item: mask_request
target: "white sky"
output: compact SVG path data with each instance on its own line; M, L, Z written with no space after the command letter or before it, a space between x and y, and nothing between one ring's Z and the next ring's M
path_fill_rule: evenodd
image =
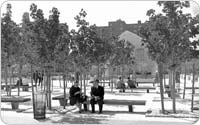
M44 15L47 19L49 15L49 11L53 8L51 7L57 7L60 12L60 22L68 24L70 29L74 29L76 26L76 22L74 18L80 11L82 7L87 13L88 14L86 19L91 24L95 24L98 26L107 26L109 21L115 21L119 19L123 20L128 24L133 23L137 23L138 20L141 20L143 22L148 19L146 15L147 10L151 9L155 9L157 11L155 12L160 12L161 8L157 5L157 1L8 1L6 2L1 2L1 15L7 11L5 11L6 5L7 3L11 3L12 7L12 18L15 22L20 23L21 23L23 13L25 12L29 12L30 6L33 2L34 3L38 6L38 8L43 10L44 14ZM188 13L195 14L199 13L198 7L196 3L192 1L190 9L186 9Z

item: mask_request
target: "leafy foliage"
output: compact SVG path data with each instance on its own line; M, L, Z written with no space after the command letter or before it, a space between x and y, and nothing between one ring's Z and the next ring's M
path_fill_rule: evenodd
M11 58L12 57L16 54L17 50L18 43L17 42L18 36L17 38L18 34L18 31L19 29L16 23L11 19L12 14L11 7L12 9L11 4L7 4L7 12L3 14L3 18L1 20L1 41L2 53L5 58L2 59L6 59L1 61L6 61L7 64L11 64L12 63Z
M190 41L191 33L192 32L196 32L195 30L191 30L192 26L195 24L191 24L192 20L194 20L191 16L190 14L183 14L182 10L180 10L184 7L188 7L189 3L188 2L172 1L159 1L158 4L163 7L163 13L165 13L165 15L161 14L155 14L155 11L151 9L146 13L149 17L149 21L146 21L144 25L140 28L140 33L143 37L143 41L147 44L148 42L147 47L152 58L158 62L159 63L168 63L169 67L173 67L179 65L181 62L186 60L191 54L191 50L193 50L195 45L194 44L194 43Z
M71 56L73 56L74 63L80 67L85 68L83 69L88 69L91 64L103 63L107 60L109 51L109 47L106 41L104 41L99 38L98 37L95 31L96 31L96 26L94 25L89 25L89 24L85 19L87 13L82 9L80 13L75 18L75 19L77 22L77 27L79 28L77 32L73 30L71 31L72 37L72 42L71 47L72 51Z

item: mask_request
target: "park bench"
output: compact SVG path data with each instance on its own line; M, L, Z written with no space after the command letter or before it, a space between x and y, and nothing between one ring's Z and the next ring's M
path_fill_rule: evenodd
M147 86L149 87L145 86L143 87L131 88L127 88L125 89L130 89L132 93L134 89L135 90L141 90L139 89L144 90L146 89L148 94L149 92L149 90L155 90L157 88L153 87L151 87Z
M52 100L59 100L60 106L68 105L67 104L68 99L69 101L69 96L70 95L66 94L66 99L65 100L67 101L64 101L64 95L61 95L53 97ZM89 106L90 102L88 100L82 103L84 105L84 109L86 112L89 108Z
M20 86L19 87L22 88L22 91L28 91L29 85L28 84L24 84ZM10 85L7 85L7 88L6 85L1 85L1 89L4 90L5 88L5 90L9 88L10 86ZM18 86L16 85L11 85L11 88L12 89L18 88Z
M185 89L192 89L192 87L185 87ZM194 87L194 89L199 89L199 87Z
M18 109L19 105L19 103L26 102L31 100L31 98L16 97L13 96L2 96L1 98L1 102L11 102L11 106L13 110L14 110Z
M153 84L154 87L155 85L155 78L148 79L136 78L136 85L138 86L140 84Z
M185 89L192 89L192 87L185 87ZM194 87L194 92L195 94L195 89L199 89L199 87Z
M64 95L60 95L58 96L52 97L52 100L59 100L60 106L68 105L67 104L67 102L69 98L69 96L70 95L66 94L66 100L65 98L66 102L64 102Z
M104 104L111 105L128 105L128 108L129 112L133 112L133 107L131 106L136 105L145 105L146 104L146 100L124 100L110 99L104 99Z
M102 86L102 83L104 87L106 83L107 84L108 84L109 87L113 82L109 81L101 81L99 82Z
M8 88L11 87L11 89L15 89L17 87L14 85L9 86L11 85L1 85L1 89L4 90L5 89L6 90L10 89Z
M28 84L24 84L19 87L22 87L23 92L24 91L28 91L29 85Z

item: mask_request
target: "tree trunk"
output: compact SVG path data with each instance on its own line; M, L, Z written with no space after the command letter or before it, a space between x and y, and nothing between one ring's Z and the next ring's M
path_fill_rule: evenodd
M172 105L173 108L173 112L176 113L176 98L175 85L175 78L176 74L174 69L172 72L172 77L173 75L172 80L173 81L172 88L172 98L173 104L172 102L173 106Z
M5 81L6 89L7 97L9 95L8 88L8 68L6 64L5 69Z
M81 85L80 84L81 91L83 87L82 86L83 86L82 81L82 77L83 79L82 74L80 74L80 81Z
M163 75L162 71L163 69L163 65L162 64L158 64L158 69L159 77L160 85L160 89L161 103L162 113L164 114L165 113L164 102L163 88L163 79L162 81L163 77L162 79Z
M10 70L9 75L10 83L9 92L9 96L11 96L12 85L11 81L12 82L11 67L10 65L9 68L9 72Z
M47 106L50 111L51 109L51 83L50 74L50 70L48 66L47 73L47 79L46 83L47 87L46 86L47 90L46 88L47 92L46 90L47 96Z
M184 78L184 82L183 95L183 99L185 99L185 94L186 82L186 63L185 65Z
M112 72L111 81L112 79L111 84L111 92L113 92L113 88L114 80L114 69L115 68L111 67L112 68Z
M99 63L98 62L97 73L97 79L99 79L99 69L100 71L99 67Z
M77 70L75 74L75 80L79 81L79 78L80 74Z
M163 74L164 83L164 87L166 87L166 83L165 74Z
M66 82L65 77L65 67L64 65L63 77L63 81L64 93L64 107L63 107L65 110L65 106L66 102L65 104L66 100L66 91L65 80Z
M32 95L32 99L33 111L35 111L35 104L34 91L33 78L33 68L31 63L31 81Z
M59 74L59 81L60 89L62 87L61 84L61 76Z
M171 69L169 72L169 85L170 97L172 100L172 93L173 95L172 90L173 86L172 88L173 80L173 73Z
M83 73L84 83L84 95L86 95L86 82L85 84L86 77L85 73Z
M193 112L193 108L194 94L194 89L195 75L195 63L193 61L192 69L193 73L191 74L193 75L192 82L192 94L191 107L191 112Z
M19 76L18 77L19 79L22 78L22 72L21 74L22 70L22 63L20 63L19 66ZM20 86L18 84L18 96L20 96L20 87L19 89Z

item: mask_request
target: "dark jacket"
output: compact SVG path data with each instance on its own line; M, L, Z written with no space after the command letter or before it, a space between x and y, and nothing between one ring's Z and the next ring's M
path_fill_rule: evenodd
M98 96L103 99L104 97L104 88L102 86L98 86L98 88L94 87L91 87L91 96Z
M39 73L38 72L34 72L33 75L33 79L36 80L39 78Z
M16 85L19 86L17 85L22 86L23 85L22 80L23 79L19 79L19 81L18 79Z
M76 93L76 92L82 90L78 87L72 86L70 89L70 93L69 91L70 97L80 97L80 94L73 95Z
M132 88L136 88L135 82L132 80L128 80L127 82L129 87Z

